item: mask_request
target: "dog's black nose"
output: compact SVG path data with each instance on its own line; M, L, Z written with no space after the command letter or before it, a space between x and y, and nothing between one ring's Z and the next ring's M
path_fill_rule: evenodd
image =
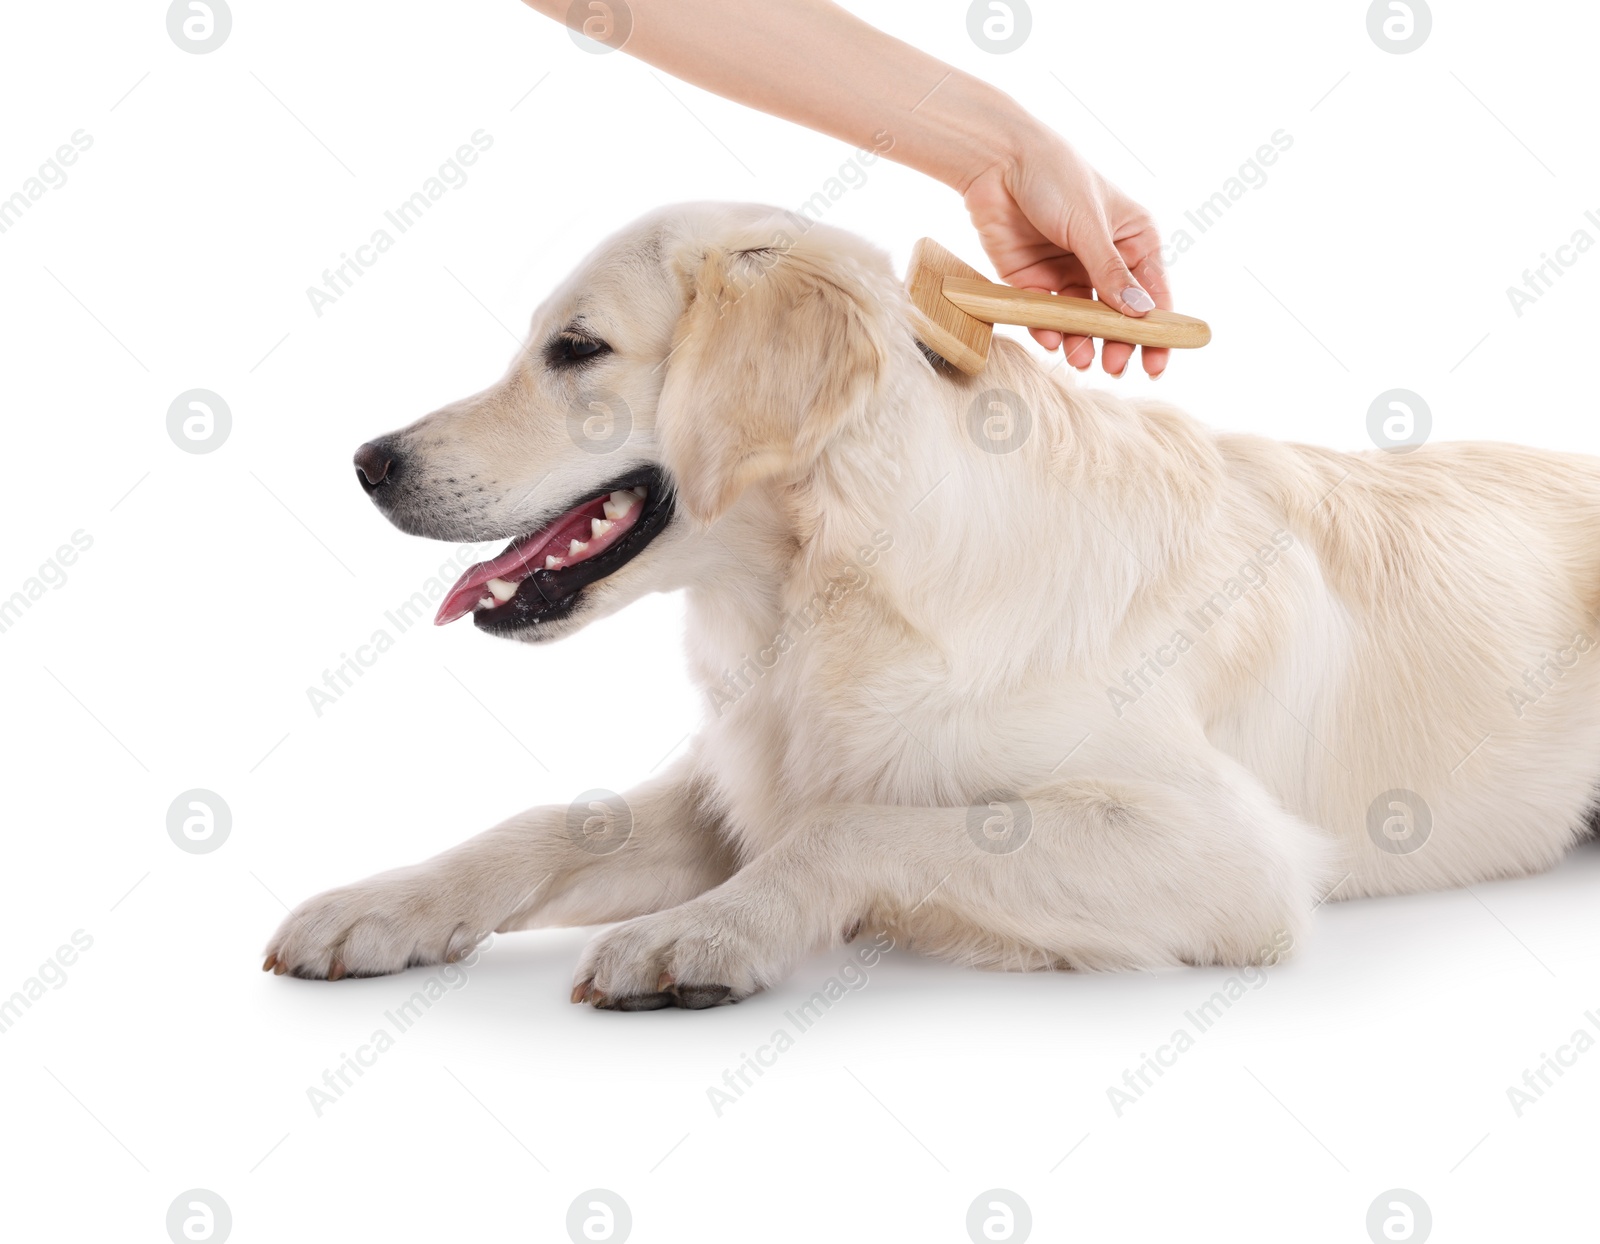
M372 441L360 446L354 456L354 464L357 470L358 481L366 492L373 493L380 485L392 480L395 474L395 455L390 446L382 441Z

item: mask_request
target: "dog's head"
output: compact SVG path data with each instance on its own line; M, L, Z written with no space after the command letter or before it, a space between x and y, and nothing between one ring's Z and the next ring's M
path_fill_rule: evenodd
M900 290L886 257L854 236L767 207L692 205L665 210L630 227L600 246L535 314L526 344L498 384L360 447L355 458L359 482L389 519L406 532L446 540L510 539L503 553L468 570L443 599L440 624L470 614L484 631L530 641L556 638L649 592L689 586L713 569L714 545L736 544L739 526L772 513L775 492L803 483L841 428L866 416L888 366L892 345L909 342Z

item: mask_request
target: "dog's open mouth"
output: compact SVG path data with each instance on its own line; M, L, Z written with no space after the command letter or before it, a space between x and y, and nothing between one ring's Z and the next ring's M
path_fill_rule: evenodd
M508 629L561 618L572 611L583 588L615 572L639 554L665 527L673 512L671 490L661 470L648 467L623 476L565 511L546 526L516 539L497 557L470 567L445 596L434 622L442 626L472 612L476 626L486 629Z

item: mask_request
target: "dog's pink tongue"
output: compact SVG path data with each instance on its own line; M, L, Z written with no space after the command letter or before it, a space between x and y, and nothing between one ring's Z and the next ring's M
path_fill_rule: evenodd
M468 568L445 597L435 618L435 625L445 625L470 613L487 593L486 584L492 579L523 578L522 571L539 558L550 539L548 530L531 534L514 542L502 553L489 561L478 563Z
M446 625L482 606L492 608L498 603L489 584L495 580L517 584L541 568L563 568L597 555L620 540L636 524L643 509L644 489L638 488L628 491L618 491L580 503L540 531L518 538L497 558L471 566L448 592L435 618L435 625ZM608 511L617 517L605 518Z

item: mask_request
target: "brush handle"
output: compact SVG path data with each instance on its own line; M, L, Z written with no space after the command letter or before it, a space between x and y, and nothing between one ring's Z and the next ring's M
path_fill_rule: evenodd
M1139 345L1173 348L1199 348L1211 340L1209 324L1196 318L1158 309L1139 317L1124 316L1103 302L1005 286L984 280L945 276L941 290L948 301L978 320L1061 332Z

